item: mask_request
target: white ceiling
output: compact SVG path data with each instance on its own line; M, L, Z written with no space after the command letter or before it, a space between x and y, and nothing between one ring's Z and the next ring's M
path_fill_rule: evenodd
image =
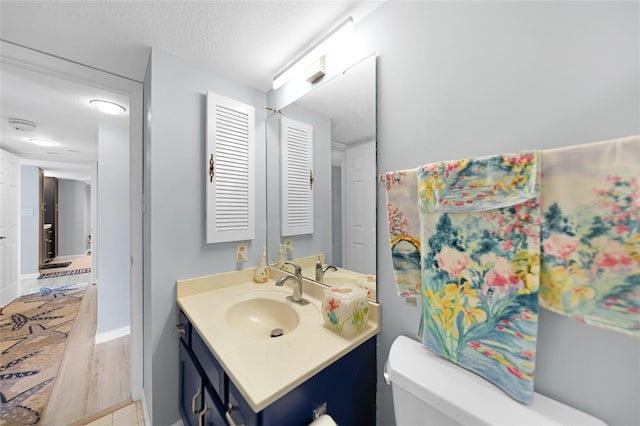
M384 2L322 1L75 1L4 1L0 1L0 35L2 40L142 82L151 47L263 91L271 89L272 77L349 15L356 23ZM99 120L111 119L86 106L89 98L106 97L125 104L128 99L55 76L46 75L3 61L1 70L2 110L1 142L3 147L26 158L64 162L86 162L97 158L97 127ZM37 147L24 143L24 133L9 128L7 118L21 118L37 122L39 135L28 137L48 137L62 143L54 149Z
M0 2L1 19L0 32L2 39L143 82L150 46L187 61L204 66L218 73L264 91L271 89L272 78L314 42L321 38L349 15L356 23L380 5L382 1L123 1L4 1Z

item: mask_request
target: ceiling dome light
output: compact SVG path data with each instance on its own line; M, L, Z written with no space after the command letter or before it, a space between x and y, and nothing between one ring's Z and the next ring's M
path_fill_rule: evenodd
M97 109L102 112L109 114L120 114L126 112L126 108L120 105L110 101L102 100L95 99L88 102Z
M44 147L48 147L60 145L57 142L46 139L38 138L30 138L26 140L33 144Z

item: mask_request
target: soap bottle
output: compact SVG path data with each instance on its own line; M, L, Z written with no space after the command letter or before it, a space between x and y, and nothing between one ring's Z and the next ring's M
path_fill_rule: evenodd
M264 283L268 281L269 277L268 271L266 263L266 247L263 247L261 257L258 265L255 270L254 278L255 282L260 283Z
M280 243L277 260L276 267L280 269L284 269L285 260L284 257L284 245Z

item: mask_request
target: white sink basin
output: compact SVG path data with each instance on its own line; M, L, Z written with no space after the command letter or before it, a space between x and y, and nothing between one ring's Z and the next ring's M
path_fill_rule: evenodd
M272 338L272 332L277 329L281 330L282 334L286 334L292 331L299 325L300 321L298 313L287 303L265 298L254 298L242 301L234 304L228 308L225 314L225 320L231 329L247 337L261 339L268 339Z

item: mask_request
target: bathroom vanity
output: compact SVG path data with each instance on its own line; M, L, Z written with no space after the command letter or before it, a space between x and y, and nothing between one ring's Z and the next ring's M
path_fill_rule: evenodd
M312 422L315 410L320 413L324 410L340 425L375 425L376 363L376 335L379 330L379 305L371 302L368 324L356 335L347 338L326 328L320 315L324 286L307 280L303 281L303 297L310 302L302 306L285 299L292 291L291 286L275 287L275 281L283 272L270 269L271 278L267 283L257 284L252 281L253 269L177 282L177 302L179 306L180 414L185 425L305 425ZM281 334L271 338L272 328L281 329Z

